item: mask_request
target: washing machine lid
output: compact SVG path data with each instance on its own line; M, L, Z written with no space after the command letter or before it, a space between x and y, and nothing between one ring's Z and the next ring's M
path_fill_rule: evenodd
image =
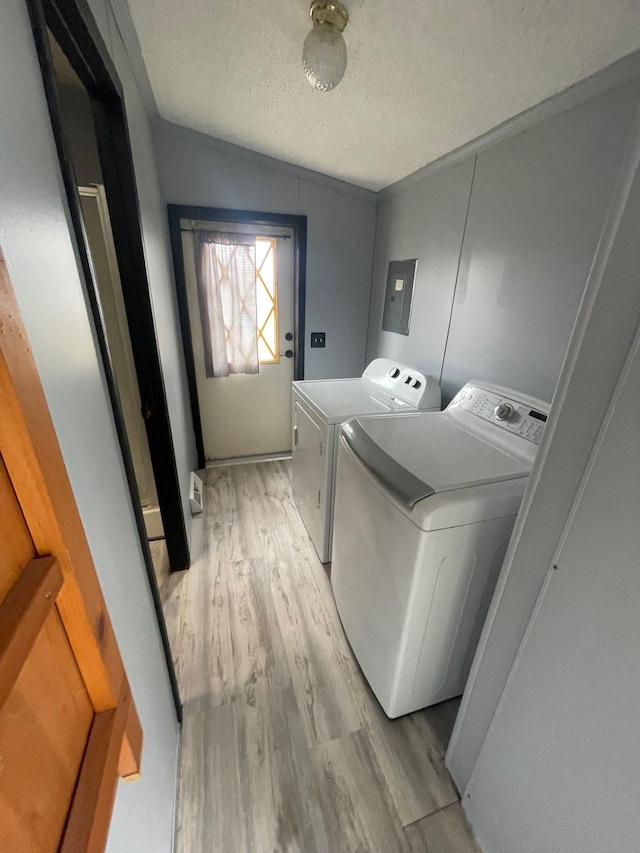
M530 473L531 461L512 453L460 425L446 413L435 412L412 415L402 418L378 418L374 417L351 420L342 427L342 436L354 454L393 496L410 511L419 501L437 494L526 476Z
M415 408L397 399L392 395L387 393L365 378L356 378L352 379L324 380L306 380L293 382L293 390L328 424L342 423L351 417L406 412L416 412Z

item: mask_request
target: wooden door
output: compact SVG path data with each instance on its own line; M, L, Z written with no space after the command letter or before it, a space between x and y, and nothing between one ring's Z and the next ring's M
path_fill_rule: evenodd
M104 850L118 775L135 779L139 772L142 734L130 691L38 376L20 320L4 262L0 253L0 850L24 853L97 853Z

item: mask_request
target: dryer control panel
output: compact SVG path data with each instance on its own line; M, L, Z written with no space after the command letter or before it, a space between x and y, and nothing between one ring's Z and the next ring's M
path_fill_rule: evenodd
M511 433L526 439L536 444L540 444L548 414L548 406L540 401L525 398L520 400L513 396L507 396L469 383L457 394L448 407L459 406L463 409Z
M440 386L436 379L415 369L384 358L376 358L368 365L363 374L363 379L369 381L377 388L389 394L397 407L412 407L419 410L427 410L440 409L441 403Z

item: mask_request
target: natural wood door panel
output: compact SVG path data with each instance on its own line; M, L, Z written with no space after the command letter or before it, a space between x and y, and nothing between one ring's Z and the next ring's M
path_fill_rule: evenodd
M0 850L55 851L58 847L85 747L94 712L59 615L53 604L44 620L39 619L35 638L31 635L17 679L14 666L1 667L4 689L9 679L14 682L0 711ZM7 615L7 604L19 597L34 567L50 565L46 560L32 561L34 550L27 527L6 469L0 460L1 525L0 530L0 588L4 593L0 611L4 617L0 622L0 660L12 654L11 641L16 639L13 611ZM18 635L29 632L29 623L17 625Z
M55 599L64 582L57 560L52 557L44 557L30 561L14 585L0 605L0 710L10 695L26 661L50 612L55 605Z
M0 549L0 602L3 600L19 576L23 567L35 556L35 549L23 516L16 499L15 493L1 455L0 456L0 541L3 545Z
M42 853L57 851L77 779L94 713L59 616L54 609L50 614L0 715L0 740L2 755L0 770L0 850L33 850ZM25 848L16 845L11 838L4 838L5 814L12 811L12 818L30 829L30 845Z

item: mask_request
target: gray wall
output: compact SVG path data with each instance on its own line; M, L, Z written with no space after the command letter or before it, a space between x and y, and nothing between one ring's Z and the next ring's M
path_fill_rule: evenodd
M464 162L438 173L429 179L410 184L400 192L381 196L379 203L367 354L367 359L384 356L415 366L440 379L461 249L464 226L469 200L475 157L471 157ZM381 330L388 261L418 258L411 313L409 337Z
M640 647L638 621L640 536L637 523L640 483L637 425L640 415L637 390L640 379L640 240L640 110L633 131L633 145L624 165L561 376L554 407L480 645L446 761L465 792L463 803L486 853L625 852L637 849L637 804L640 786L636 709L640 699L637 663ZM492 690L493 720L485 713ZM476 745L479 724L482 730L481 748Z
M602 853L623 853L638 849L638 802L640 798L640 742L638 730L640 636L638 610L640 599L640 528L636 520L640 499L640 459L636 429L640 418L640 356L637 351L602 441L555 560L559 569L550 573L520 651L494 723L486 739L465 793L465 806L484 853Z
M212 139L206 136L160 121L155 130L155 149L162 189L166 202L172 203L306 215L308 224L305 378L312 379L360 375L364 367L376 210L375 194ZM326 331L326 349L309 349L309 333Z
M613 391L640 321L640 289L637 282L640 265L640 242L637 237L640 220L640 109L631 134L632 145L624 162L567 353L547 427L531 475L473 664L447 755L447 764L460 790L466 788L489 728L500 720L496 712L550 567L556 560L555 553L589 460L599 429L609 407ZM608 513L599 520L598 530L610 522ZM616 565L616 551L611 552L611 565Z
M89 317L70 228L42 82L25 5L21 0L8 0L0 5L0 125L3 131L0 152L0 238L74 492L145 732L145 743L141 781L118 787L109 851L171 851L178 732L165 662L104 378ZM147 213L145 239L152 278L161 263L151 259L156 253L166 267L166 247L150 225ZM129 86L131 128L139 159L148 141ZM143 192L143 209L147 211L152 189Z
M443 401L447 402L472 377L512 387L549 401L552 397L605 215L640 93L640 83L630 83L576 107L478 154L469 201L473 158L431 176L407 180L380 195L367 359L380 355L397 357L442 377ZM387 262L408 257L418 257L418 276L409 337L380 331Z

